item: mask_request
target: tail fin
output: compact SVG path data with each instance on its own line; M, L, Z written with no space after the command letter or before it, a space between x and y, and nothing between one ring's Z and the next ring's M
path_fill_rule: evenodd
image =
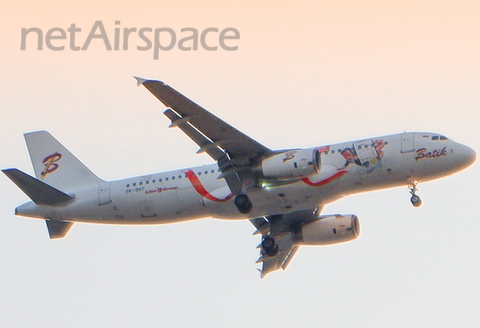
M36 177L51 186L67 192L72 192L84 186L99 184L104 181L99 178L82 163L50 134L46 131L38 131L24 134Z

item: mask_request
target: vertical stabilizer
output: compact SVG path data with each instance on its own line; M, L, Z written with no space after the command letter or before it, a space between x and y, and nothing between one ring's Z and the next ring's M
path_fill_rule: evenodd
M97 185L102 181L51 135L46 131L38 131L24 134L36 177L46 183L67 193L72 192L86 186Z

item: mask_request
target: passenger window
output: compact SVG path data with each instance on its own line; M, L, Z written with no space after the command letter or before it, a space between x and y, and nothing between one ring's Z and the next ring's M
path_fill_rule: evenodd
M433 140L435 141L438 140L439 137L437 136L433 136L432 139Z
M440 140L446 141L444 140L449 140L447 137L442 136L441 135Z

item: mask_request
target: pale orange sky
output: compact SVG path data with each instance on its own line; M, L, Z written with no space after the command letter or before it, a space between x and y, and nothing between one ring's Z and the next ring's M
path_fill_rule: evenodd
M480 151L479 117L480 99L480 1L186 1L44 2L0 1L0 107L2 128L0 132L0 168L15 167L32 172L22 133L34 130L47 129L103 179L114 179L212 162L207 155L194 155L198 148L177 129L168 129L168 121L162 114L164 107L143 88L136 88L133 75L164 80L226 121L270 148L306 147L407 131L437 131ZM8 327L63 327L202 326L242 327L255 325L344 327L353 325L375 327L476 326L480 292L478 258L477 186L480 172L477 165L452 177L419 186L423 208L411 209L407 187L353 196L325 207L325 213L356 213L360 218L363 236L353 243L325 248L303 247L286 272L275 273L260 282L254 267L257 241L248 222L203 221L157 227L113 227L77 224L66 239L54 242L48 240L43 222L13 216L13 208L28 199L6 178L1 178L0 239L0 325ZM164 51L154 61L153 50L139 51L132 45L128 51L107 51L96 39L87 51L66 50L56 52L27 43L27 51L20 51L21 28L39 27L45 33L55 26L66 30L74 23L82 29L77 44L81 44L96 20L101 20L112 38L116 20L122 28L168 27L179 33L182 28L234 27L241 33L237 51Z
M128 89L132 83L126 77L130 75L141 75L168 80L171 84L185 88L189 83L201 93L212 90L198 90L198 83L214 82L208 89L215 89L229 79L234 83L230 91L241 86L241 92L253 92L244 85L254 80L263 91L251 96L263 107L267 94L277 99L273 106L296 107L297 97L310 98L309 108L327 97L341 101L332 111L366 105L367 95L377 98L390 97L381 106L397 106L406 122L421 109L432 103L432 97L458 92L474 93L479 77L479 20L480 4L472 1L455 2L445 1L399 2L367 1L279 3L275 2L234 2L202 1L192 5L188 2L149 2L138 4L119 2L114 6L92 2L74 4L58 2L34 3L2 2L2 72L5 77L3 87L15 86L15 78L30 77L32 83L38 82L36 77L53 87L52 81L77 75L73 82L93 86L120 79ZM93 41L88 51L73 52L68 49L59 52L34 50L34 38L28 39L28 51L19 51L21 27L39 27L45 32L54 27L66 29L73 23L82 28L82 33L76 36L80 45L96 20L102 20L111 39L116 20L121 22L120 27L170 27L179 34L182 27L194 27L200 30L209 27L235 27L240 31L239 50L234 52L216 51L181 52L177 49L162 53L159 60L153 61L153 51L137 51L132 44L129 51L106 51L99 39ZM395 99L399 86L405 88L404 99ZM418 98L419 104L399 104L409 98ZM449 107L443 108L427 108L448 115ZM281 97L271 94L270 89L277 89ZM287 96L293 86L297 95ZM252 111L258 109L248 104ZM177 78L182 84L176 84Z

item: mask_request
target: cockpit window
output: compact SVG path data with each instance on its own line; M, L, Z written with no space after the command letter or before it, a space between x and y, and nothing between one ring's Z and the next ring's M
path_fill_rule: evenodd
M442 140L440 141L445 141L450 140L447 137L443 136L432 136L432 140L435 141Z

